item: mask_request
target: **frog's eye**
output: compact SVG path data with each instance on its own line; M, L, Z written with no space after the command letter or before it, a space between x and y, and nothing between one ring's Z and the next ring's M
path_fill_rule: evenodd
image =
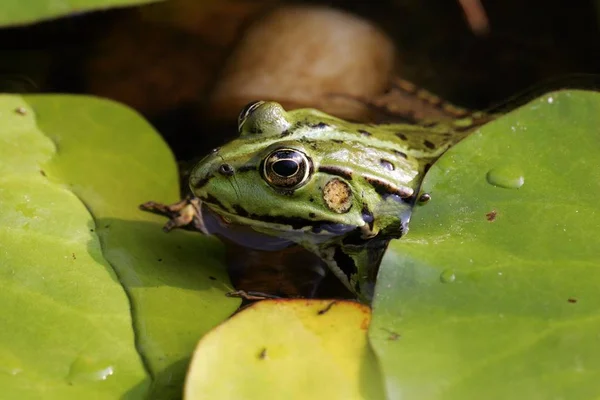
M278 149L270 153L264 160L262 170L263 178L272 186L276 188L287 189L295 189L305 184L309 180L311 169L311 161L305 154L297 150L284 148Z
M261 105L265 103L265 101L254 101L249 103L243 108L238 117L238 129L241 133L241 129L243 125L249 116Z

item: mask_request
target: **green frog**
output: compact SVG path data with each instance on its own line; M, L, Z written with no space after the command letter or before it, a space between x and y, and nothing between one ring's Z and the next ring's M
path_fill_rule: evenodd
M165 229L188 226L209 235L216 235L241 247L264 252L282 252L298 246L317 256L347 289L363 302L370 304L380 263L390 241L406 235L412 208L418 202L428 200L428 195L419 193L420 182L428 167L448 149L466 136L478 124L468 118L425 125L405 124L363 124L347 122L314 109L286 110L277 102L257 101L246 106L238 117L239 137L211 152L194 167L189 178L189 186L193 196L171 206L150 202L142 205L142 209L170 216Z

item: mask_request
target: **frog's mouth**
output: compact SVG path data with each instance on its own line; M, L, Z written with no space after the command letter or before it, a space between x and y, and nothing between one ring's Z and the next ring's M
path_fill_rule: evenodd
M280 222L250 218L226 212L215 206L202 202L200 208L205 233L224 237L242 246L258 250L269 251L278 251L304 242L308 239L313 243L323 242L356 230L358 226L324 222L317 224L313 221L306 220L303 225L298 221L294 220L295 224L286 224L284 219Z

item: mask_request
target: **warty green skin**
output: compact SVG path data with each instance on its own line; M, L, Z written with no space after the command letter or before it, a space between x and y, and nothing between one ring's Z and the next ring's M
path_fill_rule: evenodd
M390 240L406 233L410 211L426 168L450 147L464 137L468 130L458 128L465 123L425 126L400 124L370 125L350 123L313 109L301 109L287 112L276 102L257 102L243 111L239 119L240 137L215 150L196 165L190 177L190 189L208 208L228 223L249 227L258 232L291 240L319 256L342 282L363 301L370 302L379 265ZM268 165L265 171L265 159L277 149L293 150L304 154L307 161L305 179L296 187L280 187L267 181L275 173ZM356 227L351 232L340 234L317 228L327 223ZM341 190L339 197L323 189L334 180L329 186Z

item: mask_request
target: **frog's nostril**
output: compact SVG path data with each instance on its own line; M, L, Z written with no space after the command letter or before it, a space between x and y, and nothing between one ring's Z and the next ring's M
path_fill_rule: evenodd
M227 164L221 164L218 169L219 173L226 176L230 176L234 174L234 169L231 165Z

